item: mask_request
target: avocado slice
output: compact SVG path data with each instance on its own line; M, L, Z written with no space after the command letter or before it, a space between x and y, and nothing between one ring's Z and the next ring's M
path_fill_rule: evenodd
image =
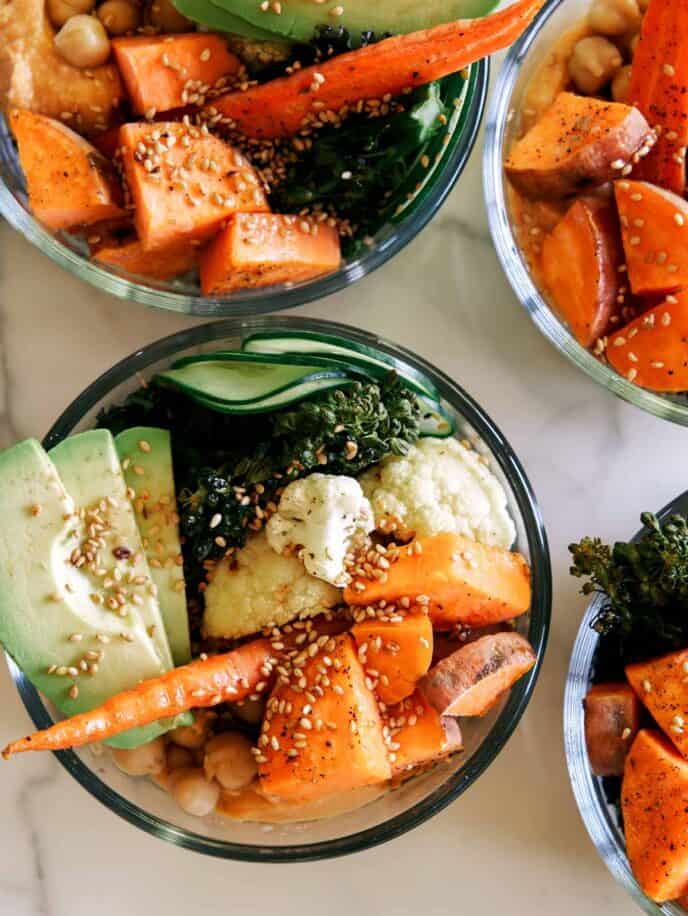
M318 27L332 25L343 26L349 31L353 46L360 44L361 33L371 30L377 33L409 33L457 19L482 17L497 5L495 0L428 0L424 3L410 0L384 0L380 3L371 5L365 0L349 0L340 6L344 12L333 20L332 12L335 2L319 3L310 0L289 0L280 4L270 4L265 11L256 0L173 0L178 9L184 3L184 14L198 22L209 5L232 14L250 25L292 41L307 43L311 42Z
M267 30L254 25L227 9L215 6L208 0L174 0L173 5L180 13L188 18L213 30L237 35L254 40L272 40L279 36Z
M159 676L165 669L159 651L138 612L122 618L91 596L104 594L104 581L72 560L88 538L88 518L83 520L50 458L36 440L28 440L0 453L0 511L4 522L0 534L0 641L31 682L64 714L71 715L91 709L138 680ZM122 747L136 746L179 724L176 720L164 720L113 738L109 743ZM96 483L101 497L118 492L103 475ZM106 551L102 551L104 564L115 565Z
M156 428L138 427L124 431L115 437L115 444L129 492L153 581L157 587L157 596L175 666L186 664L191 658L189 625L180 542L170 435L169 431Z

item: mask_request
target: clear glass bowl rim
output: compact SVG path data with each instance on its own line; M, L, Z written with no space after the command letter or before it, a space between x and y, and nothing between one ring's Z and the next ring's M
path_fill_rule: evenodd
M515 294L538 328L560 352L596 382L620 398L654 415L681 425L688 425L688 406L636 386L601 362L577 342L566 327L555 315L533 281L519 248L509 220L505 194L506 182L503 167L503 147L514 88L530 51L550 17L565 3L579 0L548 0L525 32L510 49L496 80L487 116L483 153L483 186L490 230L499 260Z
M31 243L65 270L103 291L150 307L201 317L240 317L253 314L257 315L292 308L333 294L368 275L391 259L419 234L441 207L465 168L475 145L485 111L489 79L489 58L471 64L462 115L462 129L456 131L441 167L411 214L394 226L376 247L335 273L313 281L292 287L283 286L267 293L262 290L248 290L229 297L207 297L166 291L128 280L82 257L60 242L34 219L15 198L10 189L0 176L0 214Z
M589 602L582 619L572 651L565 689L563 724L566 761L572 788L582 821L597 851L614 878L629 894L635 903L649 916L684 916L685 912L675 903L657 904L645 895L632 873L626 854L623 834L611 818L600 780L593 775L589 765L584 728L583 699L589 687L591 669L599 638L590 625L605 601L604 596L597 595ZM688 513L688 490L667 504L656 515L662 522L675 512ZM633 537L633 541L639 540L643 533L641 528Z
M464 792L494 760L513 732L525 710L535 686L546 647L550 623L552 592L550 560L545 528L533 491L522 467L505 438L476 402L447 375L411 352L380 337L342 324L328 321L290 317L228 319L185 330L147 345L119 362L88 386L66 409L47 434L43 443L48 449L68 435L81 418L114 388L157 361L172 356L180 349L258 330L297 330L339 334L361 343L381 349L428 374L443 396L478 433L505 475L523 518L531 559L533 598L528 635L538 658L535 668L516 685L495 724L465 767L453 774L429 796L407 810L372 828L324 842L286 846L256 846L220 841L181 829L146 812L104 784L72 751L56 752L61 765L92 795L112 811L151 834L185 848L217 857L264 862L307 861L328 858L363 850L392 839L428 820ZM46 728L53 722L38 693L7 655L10 672L21 698L36 728Z

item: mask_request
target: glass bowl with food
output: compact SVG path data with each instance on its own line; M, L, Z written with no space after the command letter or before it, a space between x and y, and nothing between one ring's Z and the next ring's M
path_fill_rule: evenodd
M485 106L488 54L517 38L539 5L539 0L520 0L508 10L488 16L493 0L455 0L442 7L410 7L406 10L320 4L298 0L283 11L279 2L246 5L244 0L146 0L74 0L10 0L0 22L0 64L7 75L0 86L0 212L19 231L62 266L101 289L152 306L201 315L232 315L272 311L330 294L377 268L417 235L443 202L470 156Z
M593 597L585 613L572 653L566 685L564 723L567 762L575 796L585 827L612 874L644 911L652 916L680 916L688 910L688 885L685 867L685 810L688 803L688 771L685 724L688 720L688 631L685 624L688 541L688 493L684 493L656 515L645 512L641 517L643 527L629 543L621 542L609 546L590 536L572 546L573 574L585 580L582 591Z
M491 230L498 255L515 292L541 331L576 365L615 394L660 417L682 424L688 423L688 363L683 356L686 303L681 289L686 285L682 231L688 224L685 200L685 149L688 144L687 80L682 71L687 16L681 6L664 0L597 0L583 6L571 0L551 0L509 55L498 80L488 123L484 159L484 182Z
M473 784L505 745L527 706L545 649L552 588L546 538L535 500L517 458L487 415L450 379L420 358L377 337L328 321L256 319L222 321L185 331L141 349L94 382L63 414L42 443L21 442L0 455L0 502L18 526L33 525L37 556L22 555L36 575L14 577L14 558L0 567L6 597L0 617L0 634L18 690L39 733L7 746L5 755L51 748L75 779L113 811L155 836L210 855L258 861L312 860L360 850L399 835L431 817Z

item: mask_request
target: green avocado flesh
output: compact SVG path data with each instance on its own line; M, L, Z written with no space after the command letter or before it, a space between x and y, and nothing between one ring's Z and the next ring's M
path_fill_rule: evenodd
M115 444L121 463L126 485L134 491L133 505L139 530L150 568L151 577L157 588L157 597L175 665L187 664L191 657L189 628L183 569L178 560L181 554L170 436L169 431L151 427L136 427L116 435Z
M216 6L209 0L174 0L174 5L181 14L194 21L216 31L239 35L245 38L255 40L273 40L276 36L271 32L253 25L227 9Z
M89 534L86 519L80 519L76 511L110 496L117 500L123 492L123 479L110 470L93 483L100 491L98 500L72 500L55 465L36 440L28 440L0 453L0 511L4 520L0 537L0 641L33 685L67 716L91 709L118 692L144 679L159 676L169 665L161 660L161 648L152 640L138 612L132 612L125 618L93 600L92 594L104 594L103 581L70 561L75 549L82 549ZM180 720L164 720L118 736L107 742L120 747L132 747L149 740L179 724ZM121 544L120 532L106 532L107 549L100 552L109 572L119 565L111 553L111 538ZM83 664L98 665L93 675L82 669ZM66 672L47 674L52 665ZM79 695L69 696L74 684ZM62 449L62 465L68 454ZM122 632L133 638L129 641L122 637Z
M287 0L277 7L281 13L274 12L274 4L270 4L267 10L262 10L260 0L174 0L175 6L186 15L196 21L210 23L200 18L209 6L229 12L238 19L237 28L241 27L242 20L252 26L289 40L306 43L312 40L317 28L334 24L345 27L350 33L354 45L359 44L361 33L369 30L379 33L409 33L457 19L482 17L497 5L495 0L428 0L422 4L414 0L388 0L372 5L364 0L349 0L342 4L343 14L334 18L330 13L336 2L317 3L312 0Z

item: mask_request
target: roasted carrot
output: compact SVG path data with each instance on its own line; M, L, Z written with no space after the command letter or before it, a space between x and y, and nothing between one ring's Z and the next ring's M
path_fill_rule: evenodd
M655 137L642 113L630 106L562 92L557 97L553 105L512 149L505 163L505 169L513 185L525 195L536 198L563 197L599 186L625 173L646 154Z
M55 231L123 216L121 189L110 163L87 141L60 122L25 110L14 109L9 116L10 126L18 145L20 162L27 182L30 207L35 217L48 228Z
M204 111L211 117L222 115L227 125L237 129L247 137L265 139L293 136L313 123L322 112L332 112L334 118L343 116L359 102L400 95L406 90L423 85L458 71L477 60L511 44L529 24L542 4L542 0L520 0L507 9L477 20L459 20L410 34L396 36L296 71L292 74L244 91L227 94L209 102Z
M339 267L341 257L339 236L335 228L300 217L280 214L243 213L236 215L201 253L200 265L201 287L204 295L214 295L242 288L259 288L285 282L302 282L333 271Z
M577 340L586 348L595 343L606 331L611 317L617 306L620 282L619 266L624 262L618 220L612 201L586 196L577 200L543 242L541 264L544 281L552 297L554 305L568 324Z
M629 283L633 292L640 296L668 293L688 285L688 205L684 199L671 192L645 182L620 180L615 183L615 193L622 230Z
M635 877L645 893L652 899L659 903L677 898L688 892L688 835L686 829L686 812L688 808L688 763L658 731L640 730L626 759L621 798L627 855Z
M398 623L373 619L354 625L351 632L357 645L360 657L368 675L375 683L375 692L384 703L390 705L402 700L413 692L417 682L429 669L433 654L433 630L429 617L423 613L413 613L407 615Z
M345 589L345 600L352 605L368 605L383 600L393 602L405 597L415 603L419 596L427 605L433 626L437 629L450 629L458 623L478 627L510 619L526 612L530 605L531 594L529 568L523 557L500 548L483 545L457 534L444 533L416 540L417 546L402 552L399 558L390 565L386 579L357 579Z
M633 58L629 99L644 115L649 123L658 133L657 143L636 172L637 176L682 195L686 184L686 147L688 143L688 14L681 4L673 0L651 0L642 23L640 39Z
M688 758L688 650L682 650L659 657L627 666L625 672L632 687L643 704L649 711L657 723L682 754Z
M259 744L260 754L257 758L262 792L280 799L303 802L382 782L390 778L391 772L377 702L369 688L351 636L346 633L331 638L314 656L305 651L298 667L300 674L280 675L270 698Z
M604 683L593 686L586 696L584 702L586 743L591 767L594 773L601 776L622 775L626 756L640 727L640 704L635 693L627 683Z
M682 392L688 390L688 291L682 291L668 297L659 305L652 308L609 337L606 351L609 362L616 371L639 386L653 391L672 392Z
M415 769L461 749L462 745L462 734L458 723L455 718L441 716L419 690L394 706L388 707L383 716L383 722L388 727L393 749L390 758L394 775Z
M147 680L130 689L114 695L101 706L58 722L49 728L9 744L2 753L6 759L13 754L28 751L59 750L105 740L128 729L145 725L163 718L173 717L191 709L212 706L222 702L241 700L254 693L258 684L270 680L270 670L275 660L270 641L259 639L245 644L233 651L170 670L159 677Z
M490 710L516 681L533 667L536 661L536 656L527 640L515 632L488 635L460 649L440 662L419 681L418 688L440 715L467 716L481 716Z
M229 51L225 40L218 35L198 32L174 35L122 37L112 41L112 48L134 112L140 115L166 111L205 100L208 90L218 91L228 86L242 68L240 60Z
M147 253L136 236L132 235L124 238L104 237L98 242L92 245L91 256L94 260L108 265L126 273L161 280L165 280L180 276L194 269L198 263L198 249L187 242L178 243Z

